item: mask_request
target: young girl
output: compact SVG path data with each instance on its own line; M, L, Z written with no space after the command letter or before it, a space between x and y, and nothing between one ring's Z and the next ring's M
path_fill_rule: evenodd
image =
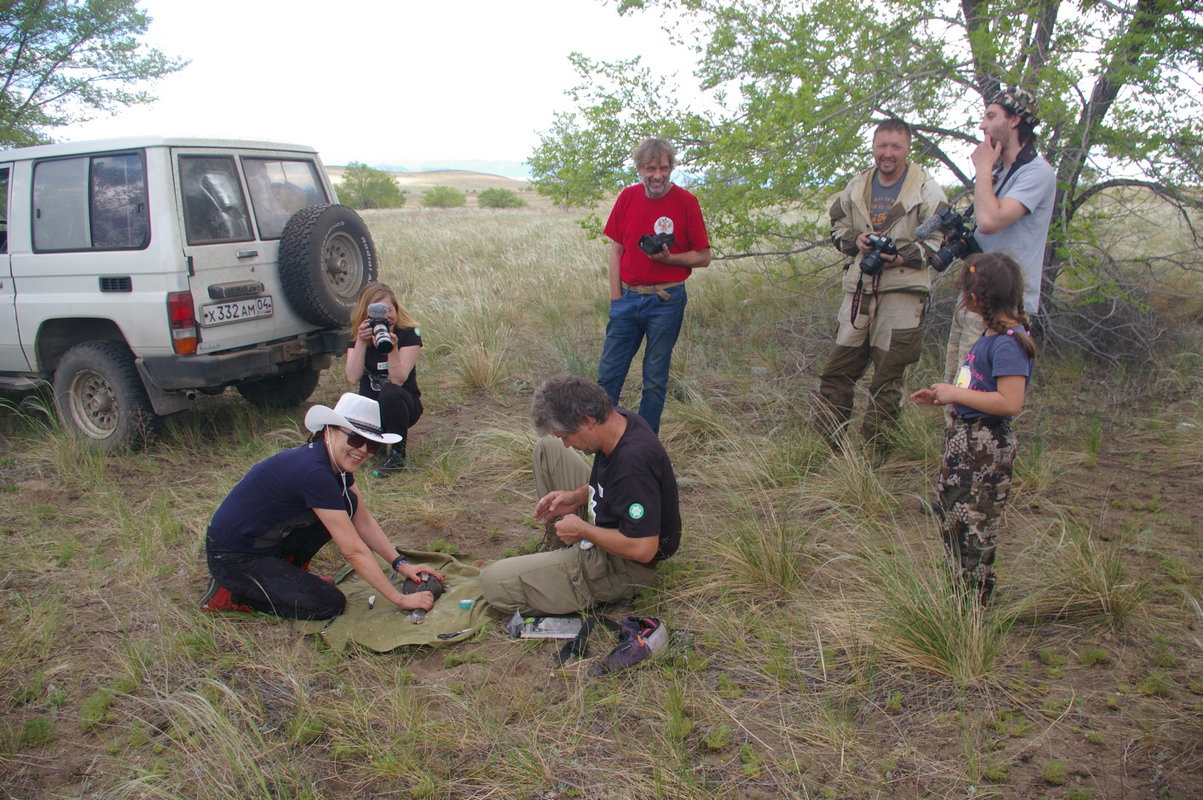
M946 431L942 465L937 485L939 526L948 552L966 584L979 592L983 604L989 600L995 586L994 564L997 528L1008 494L1017 445L1010 421L1022 408L1037 349L1026 327L1031 323L1023 308L1023 281L1019 265L1007 254L974 254L966 260L961 275L962 298L966 308L982 315L987 326L958 372L955 384L939 383L910 395L916 403L942 406L952 404L952 421Z
M391 452L373 472L375 477L384 477L406 467L406 446L409 428L417 422L423 411L416 376L416 362L422 343L417 323L399 303L395 294L388 285L373 281L364 287L350 321L356 337L348 344L345 374L348 381L359 386L359 394L379 401L384 432L401 435L401 440L391 446ZM387 316L394 348L387 354L383 354L376 348L367 309L372 303L384 303L389 309Z

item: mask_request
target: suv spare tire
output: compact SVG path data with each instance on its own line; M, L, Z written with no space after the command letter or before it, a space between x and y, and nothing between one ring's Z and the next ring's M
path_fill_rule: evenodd
M290 218L282 233L279 249L279 264L283 291L296 313L309 323L323 327L346 327L363 286L377 278L377 259L373 241L366 225L356 212L345 206L333 204L318 204L301 209Z

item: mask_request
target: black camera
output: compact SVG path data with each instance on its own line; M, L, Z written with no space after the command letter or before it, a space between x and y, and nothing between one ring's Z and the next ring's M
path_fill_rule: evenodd
M893 256L898 254L897 246L888 235L868 234L868 241L874 249L863 257L860 263L861 272L865 275L874 276L881 272L885 265L882 255L888 255Z
M938 228L945 236L944 246L930 256L930 264L939 272L943 272L957 259L975 253L983 252L974 235L974 228L972 224L971 209L963 215L947 207L938 216Z
M639 240L638 245L641 250L649 256L661 253L665 247L671 248L675 242L674 234L668 233L663 234L649 235L645 235Z
M371 326L375 347L381 354L388 354L395 348L390 334L391 326L387 318L389 308L387 304L382 302L369 304L367 309L368 319Z

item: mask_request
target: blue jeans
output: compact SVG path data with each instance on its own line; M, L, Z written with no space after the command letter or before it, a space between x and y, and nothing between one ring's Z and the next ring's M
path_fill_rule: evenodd
M672 351L679 334L687 301L686 287L682 284L665 290L670 297L666 301L656 294L644 294L624 289L621 297L611 302L604 346L599 366L598 382L617 406L632 361L643 339L647 339L642 368L643 389L638 412L657 435L666 395Z

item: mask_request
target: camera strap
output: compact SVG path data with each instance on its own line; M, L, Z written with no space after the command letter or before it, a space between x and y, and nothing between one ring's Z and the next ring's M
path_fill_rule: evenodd
M850 322L854 330L865 330L871 325L875 318L875 313L868 320L863 327L858 327L856 321L859 313L862 300L864 298L863 273L862 277L858 280L857 287L853 294L850 313ZM869 294L871 297L876 298L880 280L881 272L877 272L872 278Z

